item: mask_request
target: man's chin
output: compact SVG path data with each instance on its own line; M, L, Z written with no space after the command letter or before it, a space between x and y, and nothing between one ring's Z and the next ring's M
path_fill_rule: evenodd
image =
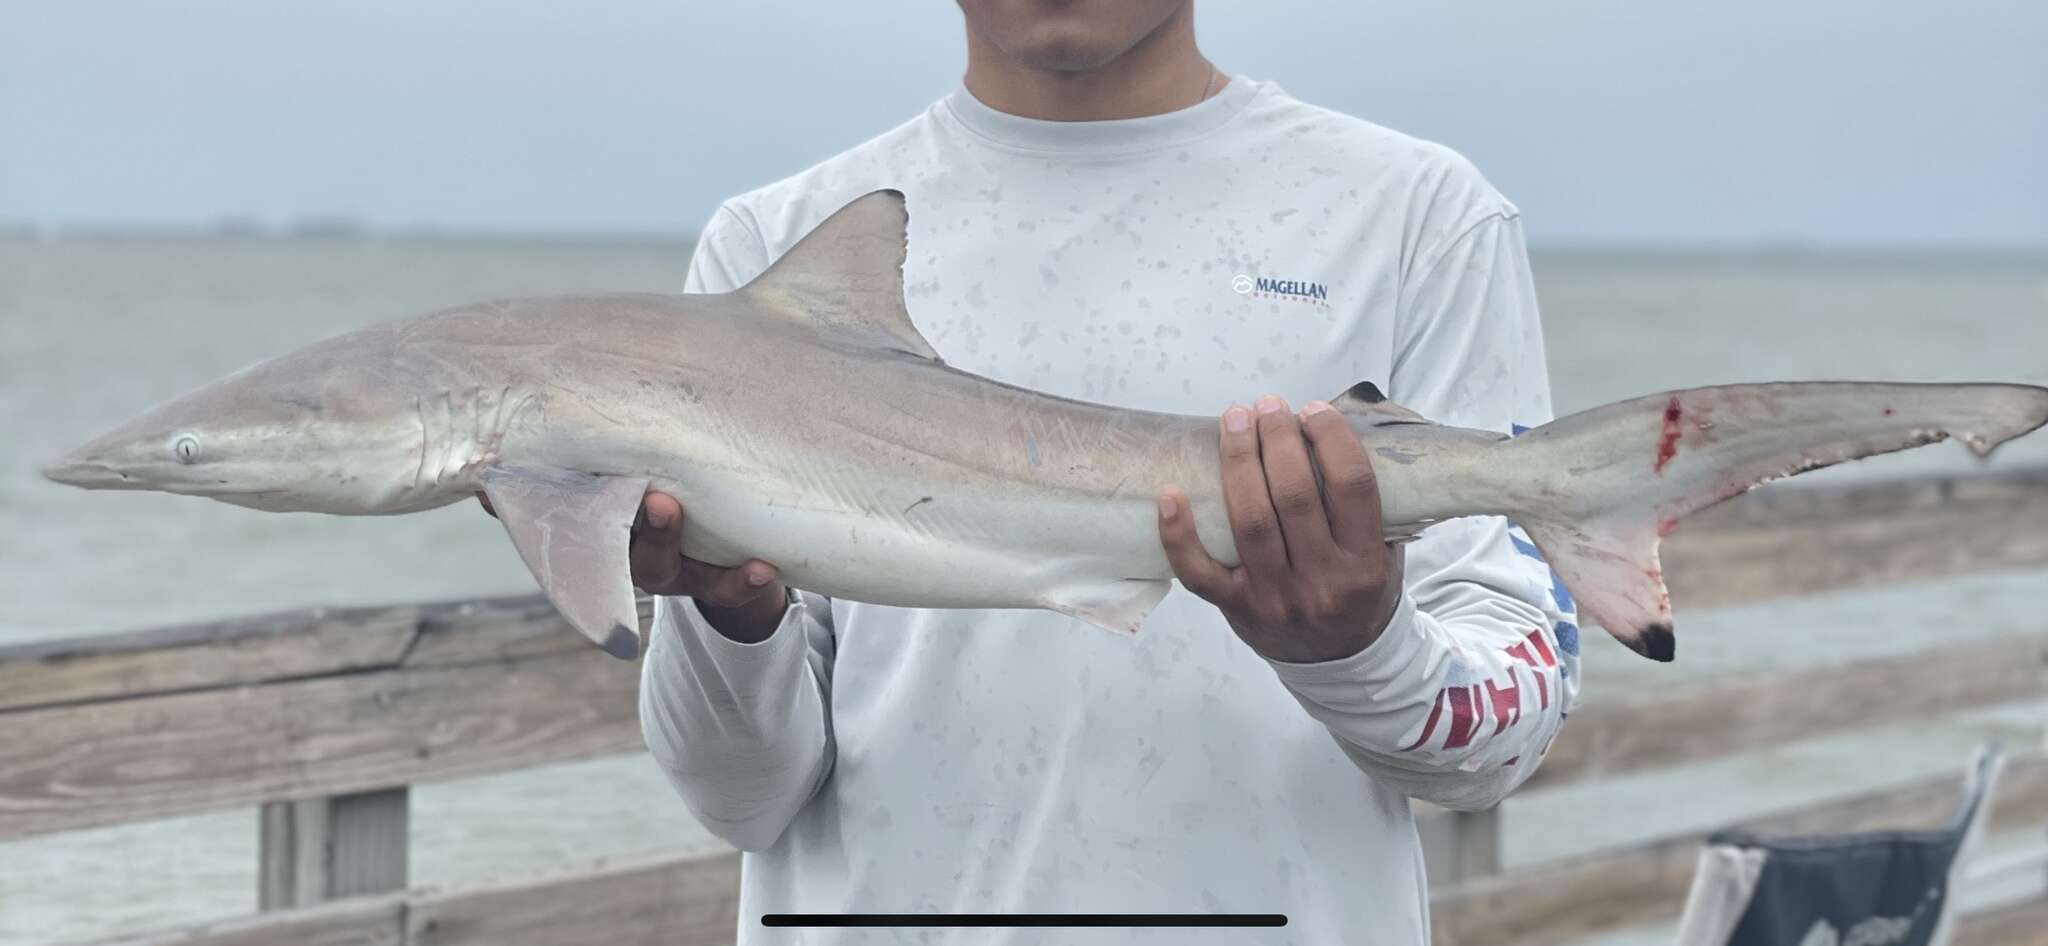
M1025 65L1039 72L1063 72L1077 76L1086 72L1096 72L1115 59L1114 55L1087 55L1062 49L1041 55L1021 55Z
M1094 71L1110 63L1129 50L1130 46L1102 42L1100 38L1059 30L1048 30L1049 35L1033 37L1019 48L1009 50L1013 58L1033 69L1053 72L1078 73Z
M1117 53L1063 46L1042 50L1035 50L1019 58L1032 69L1050 72L1078 74L1092 72L1115 60Z

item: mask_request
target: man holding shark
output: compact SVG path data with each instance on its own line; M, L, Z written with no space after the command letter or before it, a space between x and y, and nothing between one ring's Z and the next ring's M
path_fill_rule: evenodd
M1953 437L1979 455L2048 423L2048 388L2012 384L1770 383L1676 390L1608 404L1519 432L1549 418L1541 339L1516 212L1456 155L1214 70L1197 52L1185 0L964 0L971 54L965 86L907 124L791 179L727 202L704 231L684 295L608 294L496 300L369 327L257 364L153 409L45 467L46 477L83 488L184 493L269 511L384 516L430 510L483 493L564 623L619 658L640 653L633 583L659 595L640 708L649 749L703 823L744 850L741 942L898 940L895 930L754 926L761 913L906 914L930 942L961 913L1039 918L947 939L1023 941L1052 914L1191 914L1195 921L1284 914L1286 925L1217 931L1216 942L1411 943L1427 940L1427 897L1408 799L1484 807L1528 777L1576 697L1579 612L1646 657L1672 659L1674 638L1657 542L1686 516L1770 479ZM1096 941L1190 935L1116 928ZM1196 413L1263 388L1251 406Z
M1109 912L1286 913L1285 930L1233 930L1217 941L1409 944L1427 940L1426 890L1409 798L1469 809L1492 805L1534 770L1579 690L1572 603L1504 520L1457 520L1401 549L1384 542L1371 460L1325 397L1365 378L1431 419L1502 431L1550 419L1538 316L1516 210L1451 151L1296 101L1274 85L1220 72L1197 49L1190 0L962 0L969 54L964 86L909 123L806 172L724 204L705 228L685 288L723 292L744 285L846 201L882 186L905 190L912 216L905 293L917 326L949 364L1019 386L1128 407L1199 412L1267 391L1218 418L1225 495L1241 564L1226 568L1203 550L1183 491L1158 496L1158 531L1182 585L1126 640L1044 611L903 610L828 599L787 590L769 561L719 569L680 554L686 510L666 494L648 495L631 550L636 585L660 597L643 679L642 716L649 747L702 822L745 852L741 943L800 941L755 919L773 912ZM801 942L869 942L859 931L807 930Z

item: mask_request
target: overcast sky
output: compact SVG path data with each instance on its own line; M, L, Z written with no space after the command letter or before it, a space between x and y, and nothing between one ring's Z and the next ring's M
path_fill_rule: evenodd
M684 2L680 0L345 0L0 0L0 222L201 225L229 216L276 224L307 216L346 216L377 227L692 232L722 197L788 174L904 120L956 84L962 61L959 12L944 0ZM1733 0L1712 4L1622 0L1203 0L1197 23L1203 46L1227 71L1276 80L1296 95L1463 150L1521 207L1536 242L2048 247L2048 4L2035 0Z

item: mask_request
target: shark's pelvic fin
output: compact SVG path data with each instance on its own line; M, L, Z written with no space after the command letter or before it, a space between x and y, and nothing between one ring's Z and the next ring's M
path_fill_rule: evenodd
M883 189L857 198L819 224L762 274L740 290L762 304L841 335L937 362L940 357L911 321L904 302L903 266L906 258L908 217L902 193Z
M1577 602L1580 614L1597 622L1638 653L1661 661L1673 658L1672 612L1657 553L1660 541L1684 517L1768 481L1855 459L1954 438L1982 458L1998 445L2048 423L2048 388L1999 384L1907 384L1822 382L1738 385L1681 390L1602 406L1546 424L1500 445L1502 470L1551 471L1538 484L1503 485L1509 513L1525 528Z
M561 617L615 658L632 659L639 653L638 613L631 581L629 553L630 532L649 485L645 478L609 477L556 469L517 466L487 468L482 475L486 494L524 561Z

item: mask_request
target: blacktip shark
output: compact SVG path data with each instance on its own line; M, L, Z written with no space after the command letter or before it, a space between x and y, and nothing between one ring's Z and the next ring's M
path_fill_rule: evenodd
M640 649L627 539L645 492L668 491L686 504L685 554L724 566L755 556L777 564L789 584L827 595L902 607L1050 609L1108 629L1135 633L1173 578L1157 534L1155 497L1171 483L1188 490L1202 544L1226 565L1238 561L1222 502L1215 418L1116 409L1009 386L947 366L909 320L903 290L907 213L901 193L879 190L842 207L750 285L721 295L595 295L501 301L449 310L343 335L252 367L155 409L45 469L49 479L90 489L143 489L202 496L262 510L374 515L420 512L486 493L527 566L566 621L614 656L631 659ZM2048 421L2048 389L2024 385L1830 382L1738 385L1666 392L1595 408L1516 435L1435 425L1361 384L1332 399L1374 456L1389 542L1455 516L1506 515L1524 526L1588 618L1646 657L1673 658L1672 612L1656 549L1680 518L1774 478L1953 437L1979 455Z

